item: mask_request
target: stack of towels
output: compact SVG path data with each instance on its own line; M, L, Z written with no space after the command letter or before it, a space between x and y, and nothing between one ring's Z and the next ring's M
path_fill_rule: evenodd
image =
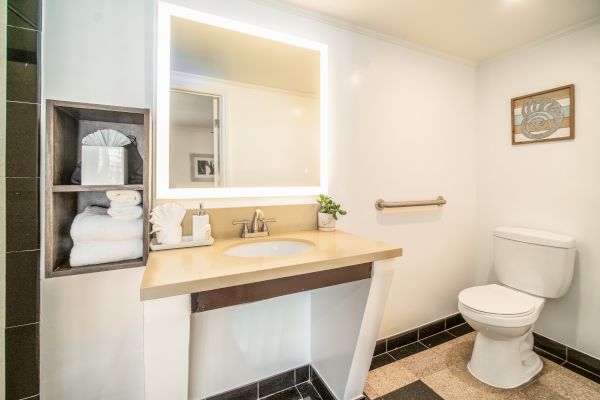
M143 256L143 210L140 205L141 199L140 193L136 191L122 190L124 191L109 191L105 193L111 202L110 208L92 206L86 207L84 211L76 216L72 224L70 233L74 244L70 256L70 265L74 267L95 264L99 264L139 258Z
M110 207L107 212L113 218L124 220L132 220L141 218L143 214L143 210L140 205L141 201L141 196L139 192L131 190L116 190L114 191L107 191L106 195L110 201Z

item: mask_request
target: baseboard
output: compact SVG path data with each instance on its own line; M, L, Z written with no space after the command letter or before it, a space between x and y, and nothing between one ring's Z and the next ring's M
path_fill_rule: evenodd
M269 400L273 395L273 398L295 398L295 391L299 394L301 398L320 398L323 400L337 400L335 396L328 388L316 370L310 365L305 365L272 376L225 392L208 397L203 400L231 400L235 399L262 400Z
M395 349L418 341L445 331L456 337L469 332L462 331L469 328L464 327L465 321L460 313L456 313L447 317L434 321L413 329L399 333L394 335L377 341L374 354L376 356Z
M534 332L534 351L539 354L564 367L597 383L600 383L600 359L594 357L579 351L566 345Z
M377 341L370 368L372 370L386 365L446 342L473 331L473 329L467 324L459 313L447 317L401 333Z

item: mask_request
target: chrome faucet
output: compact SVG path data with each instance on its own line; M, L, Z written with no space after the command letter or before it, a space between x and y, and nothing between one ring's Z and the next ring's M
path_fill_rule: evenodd
M247 228L251 221L246 220L236 221L231 222L234 225L243 225L241 236L242 238L263 237L268 236L269 232L267 222L276 222L276 219L272 218L265 218L263 213L261 209L256 209L253 217L252 222L251 229Z
M259 231L258 224L259 226L259 221L264 220L264 214L261 209L256 209L254 213L254 214L252 222L252 232L259 232L263 230L261 228ZM264 228L265 224L266 223L262 222Z

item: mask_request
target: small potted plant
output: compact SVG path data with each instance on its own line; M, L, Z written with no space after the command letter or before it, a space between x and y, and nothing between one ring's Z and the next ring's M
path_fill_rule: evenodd
M345 210L341 209L341 205L335 202L328 196L320 194L317 202L321 205L318 214L318 229L322 231L335 231L335 223L338 218L338 214L342 215L346 215L347 213Z

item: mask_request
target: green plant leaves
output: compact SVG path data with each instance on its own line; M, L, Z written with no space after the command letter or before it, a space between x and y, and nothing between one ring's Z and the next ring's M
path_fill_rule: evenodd
M334 219L338 220L338 213L341 215L345 215L348 213L342 209L340 204L334 202L330 197L323 194L320 194L317 200L321 207L320 212L326 213L332 215Z

